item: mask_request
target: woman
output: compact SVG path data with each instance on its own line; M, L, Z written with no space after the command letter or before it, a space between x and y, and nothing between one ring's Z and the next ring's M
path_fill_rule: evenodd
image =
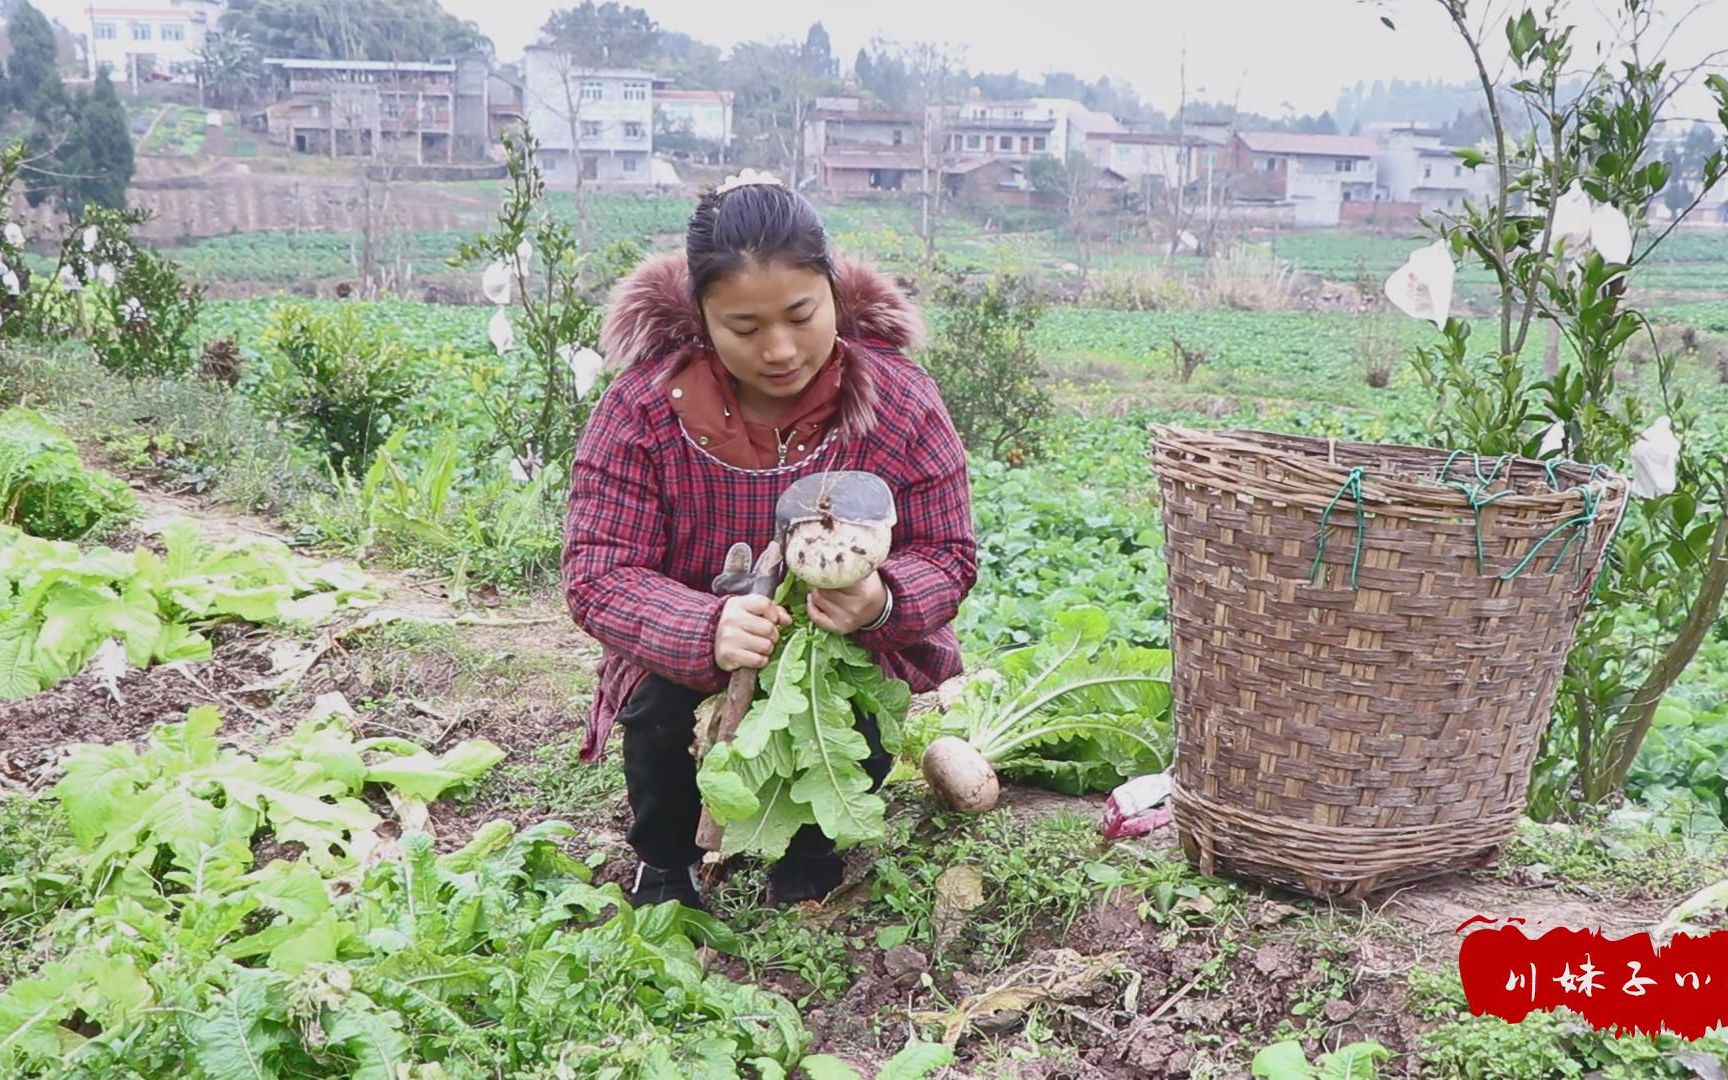
M849 589L811 592L807 613L816 626L853 637L890 674L925 692L961 670L960 649L950 623L976 579L975 549L965 455L933 380L904 356L921 341L922 319L894 284L867 267L833 256L817 213L803 197L770 179L749 173L702 196L688 225L685 252L649 259L616 288L601 340L610 365L623 369L596 406L575 455L563 571L566 594L575 622L605 647L582 759L598 761L614 721L622 727L627 796L635 819L627 837L641 861L630 897L638 904L675 900L702 907L695 867L702 855L694 840L701 809L691 748L696 704L723 689L733 669L764 667L790 614L765 597L715 595L709 591L731 545L742 540L759 552L773 536L775 501L793 481L812 472L852 468L881 475L895 493L898 518L891 555L875 574ZM842 881L843 862L817 826L803 827L770 872L770 901L782 905L824 897ZM872 749L864 767L878 788L893 763L881 746L874 718L861 713L857 725Z

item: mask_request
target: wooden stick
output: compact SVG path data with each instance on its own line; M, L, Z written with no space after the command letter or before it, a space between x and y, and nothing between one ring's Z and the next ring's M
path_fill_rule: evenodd
M754 668L739 668L731 673L721 709L713 746L732 740L743 718L749 710L758 682L758 670ZM782 556L779 541L771 541L756 562L749 594L770 596L777 585ZM720 851L724 829L714 818L708 807L704 804L696 834L696 844L705 851Z

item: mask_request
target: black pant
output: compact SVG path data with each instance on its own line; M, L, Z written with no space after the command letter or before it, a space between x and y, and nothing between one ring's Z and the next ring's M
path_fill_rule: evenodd
M617 720L623 731L623 761L628 799L634 818L627 839L641 860L654 868L673 869L696 863L704 854L694 841L702 807L696 781L697 763L691 752L694 735L694 710L706 695L651 673L621 711ZM877 719L854 705L856 729L864 736L871 753L860 763L873 782L869 791L878 791L893 766L893 757L883 749ZM834 844L816 824L804 825L792 838L785 856L786 861L825 857L833 853Z

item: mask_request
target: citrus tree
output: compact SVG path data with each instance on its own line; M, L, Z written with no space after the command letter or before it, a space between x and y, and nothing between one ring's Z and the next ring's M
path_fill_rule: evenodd
M1640 267L1727 172L1720 127L1728 127L1728 78L1702 78L1720 123L1686 203L1671 214L1663 194L1677 179L1655 145L1663 106L1698 72L1677 70L1647 50L1654 14L1651 0L1622 0L1622 55L1578 75L1577 27L1562 23L1557 8L1514 10L1503 28L1508 83L1497 82L1473 0L1431 0L1442 8L1474 64L1493 132L1489 144L1456 151L1468 168L1488 173L1487 196L1423 220L1436 238L1386 281L1386 295L1407 314L1434 322L1441 340L1416 352L1415 373L1440 403L1438 440L1485 455L1517 454L1598 464L1632 474L1632 499L1598 581L1596 601L1580 626L1532 787L1532 813L1548 817L1574 797L1595 804L1619 793L1659 707L1721 617L1728 580L1728 435L1689 404L1676 379L1676 357L1663 351L1634 290ZM1452 309L1457 260L1486 267L1495 282L1486 334ZM1553 327L1568 347L1551 375L1529 360L1533 331ZM1625 359L1634 339L1647 339L1658 357L1652 379L1627 378Z

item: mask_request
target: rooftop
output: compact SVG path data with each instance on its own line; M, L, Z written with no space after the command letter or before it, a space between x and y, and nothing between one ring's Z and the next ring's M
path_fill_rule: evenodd
M875 111L841 109L843 110L819 110L809 115L813 117L834 121L848 121L913 124L920 123L918 114L909 112Z
M290 58L268 58L264 60L265 66L277 66L289 70L326 71L361 71L419 73L454 73L457 64L449 62L346 61Z
M578 66L571 66L570 75L594 78L619 78L641 80L662 80L663 78L648 70L623 68L582 68ZM560 50L551 47L535 45L524 49L524 63L536 57L555 57L561 55Z
M1378 145L1371 139L1355 136L1329 135L1280 132L1240 132L1239 137L1251 151L1262 153L1340 157L1374 157L1379 151Z
M1212 145L1209 141L1196 135L1190 134L1181 137L1174 133L1134 132L1129 131L1111 132L1095 132L1088 132L1088 140L1107 143L1121 144L1176 145L1184 142L1190 146L1199 146Z
M693 89L663 89L656 92L656 99L662 101L712 101L731 102L734 98L734 92L725 90Z

